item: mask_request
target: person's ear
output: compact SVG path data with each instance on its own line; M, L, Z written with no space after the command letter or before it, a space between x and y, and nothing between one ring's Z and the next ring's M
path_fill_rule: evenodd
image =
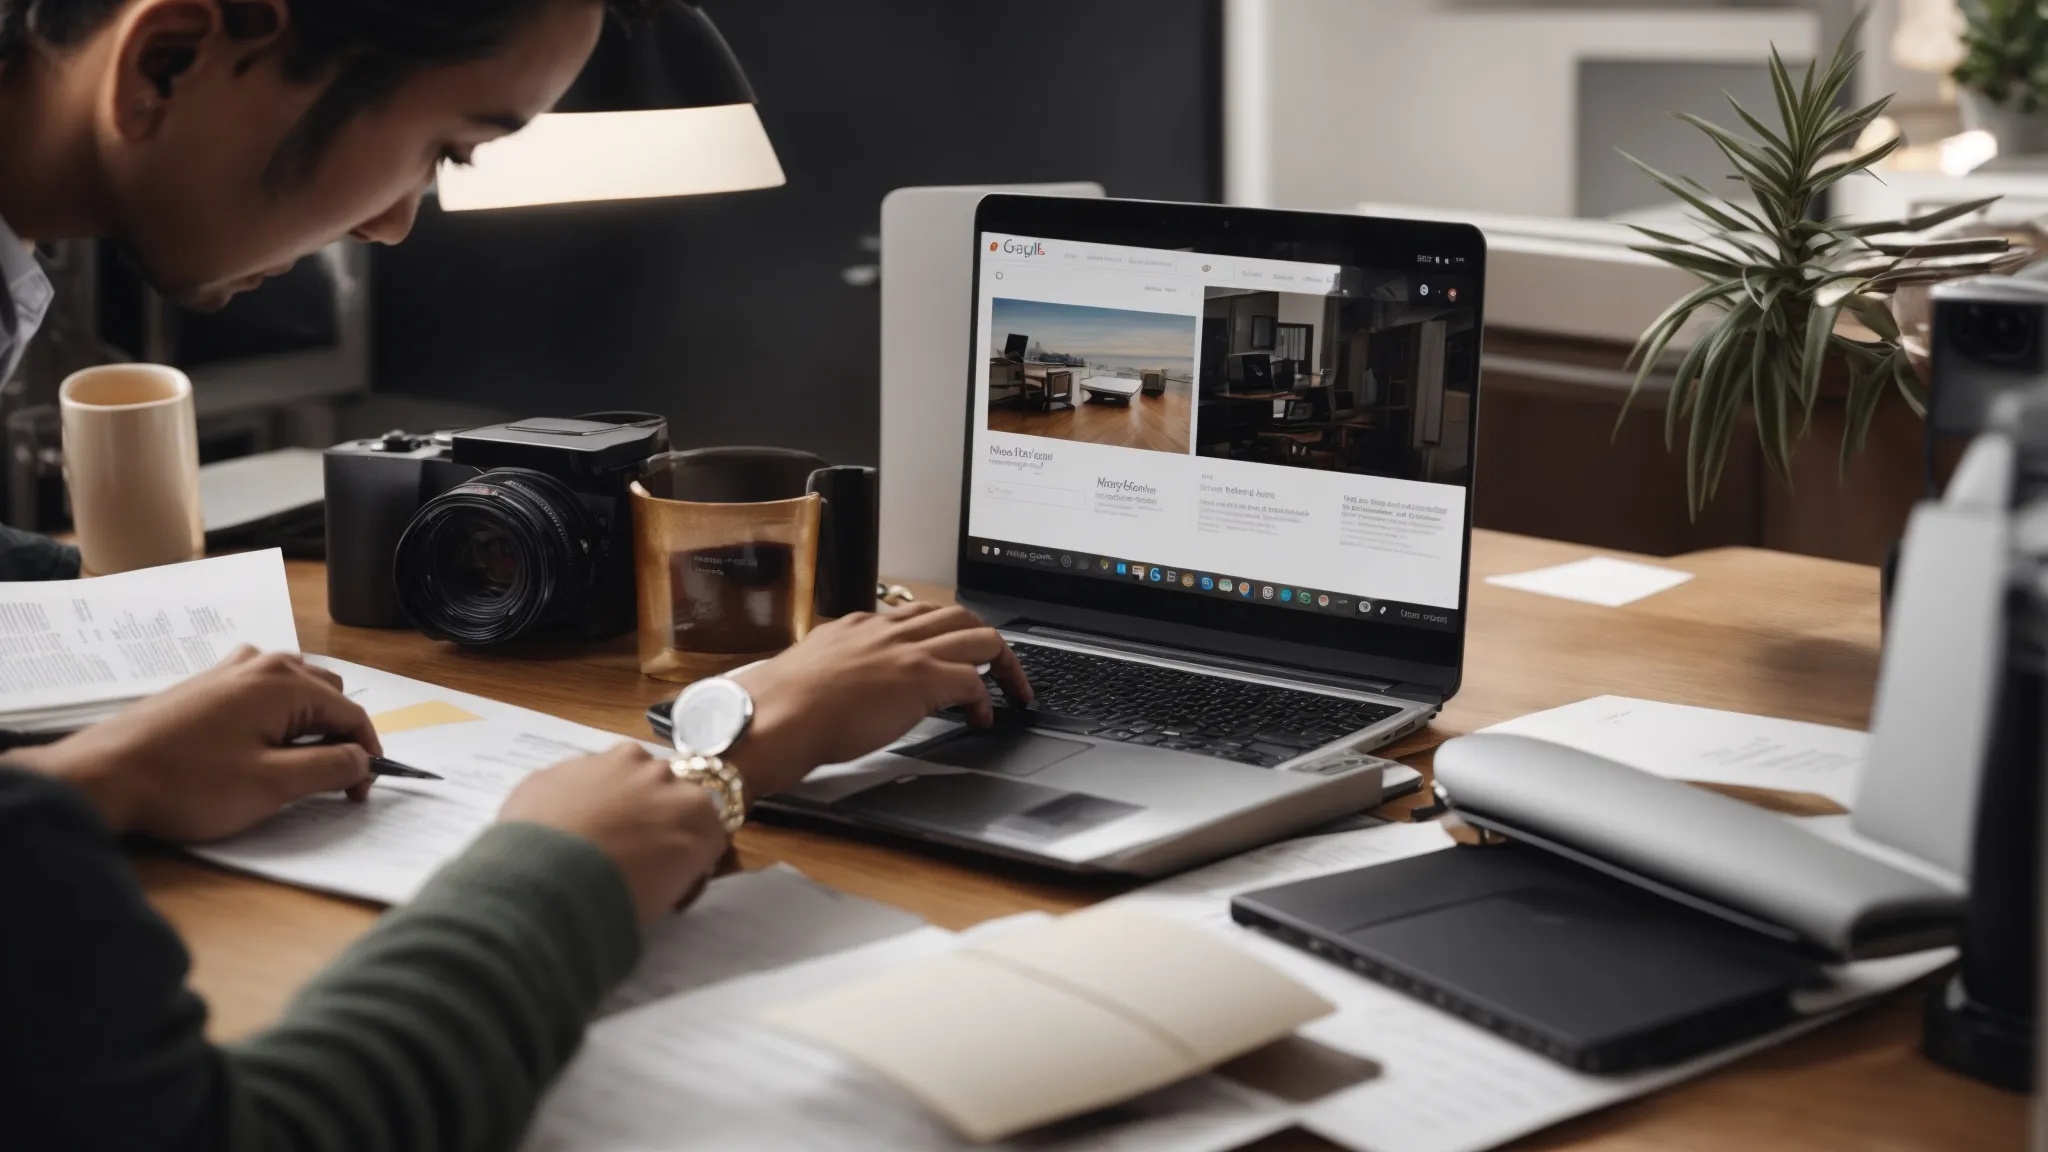
M126 24L118 56L119 69L114 90L116 122L131 139L146 139L158 130L169 105L185 81L207 69L231 69L238 75L282 36L287 22L286 0L144 0Z

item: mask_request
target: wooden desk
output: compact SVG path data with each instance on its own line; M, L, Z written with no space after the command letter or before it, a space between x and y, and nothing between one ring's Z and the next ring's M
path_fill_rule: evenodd
M1699 577L1689 584L1624 609L1605 609L1494 588L1483 577L1582 558L1593 549L1480 532L1472 564L1471 629L1465 685L1435 726L1393 752L1427 768L1429 750L1447 736L1597 694L1616 693L1842 725L1866 724L1877 659L1878 575L1872 568L1769 552L1719 549L1666 561ZM1938 1071L1915 1053L1921 993L1914 989L1838 1024L1693 1083L1556 1127L1516 1146L1531 1149L1684 1152L1784 1149L1972 1152L2021 1146L2025 1101ZM375 908L225 873L165 854L144 853L137 862L152 899L180 929L195 953L194 983L213 1005L215 1036L239 1036L272 1020L290 993L372 922ZM491 657L469 656L410 634L336 628L326 617L324 569L296 562L289 569L303 647L634 735L642 731L642 709L673 690L639 677L629 641L599 651L542 648ZM756 825L741 834L741 857L750 868L784 860L825 884L903 907L949 929L1028 909L1069 910L1116 890L1110 885L1055 884L863 841ZM1321 1147L1303 1137L1260 1147Z

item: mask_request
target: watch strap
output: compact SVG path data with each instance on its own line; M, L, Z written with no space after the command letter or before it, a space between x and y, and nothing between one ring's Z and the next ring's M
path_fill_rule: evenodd
M671 771L680 780L701 787L711 795L719 808L721 822L729 836L736 834L745 823L747 811L743 780L736 768L716 756L692 755L671 760Z

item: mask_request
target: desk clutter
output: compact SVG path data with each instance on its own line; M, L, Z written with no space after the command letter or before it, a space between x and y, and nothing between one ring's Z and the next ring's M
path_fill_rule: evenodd
M1227 1149L1295 1124L1343 1146L1376 1152L1477 1152L1562 1119L1671 1084L1803 1031L1944 966L1953 954L1941 949L1852 963L1800 962L1797 995L1780 995L1767 1026L1737 1030L1706 1049L1611 1076L1576 1070L1489 1022L1448 1012L1394 983L1360 978L1329 949L1306 950L1233 921L1233 909L1303 882L1323 883L1465 857L1440 824L1398 824L1282 842L1144 888L1062 921L1032 914L949 934L893 909L834 892L781 867L717 881L699 906L656 929L639 968L605 1005L582 1054L550 1095L529 1136L529 1149L727 1148L802 1148L951 1149L996 1139L1001 1147ZM390 755L448 777L444 783L382 780L366 805L309 799L243 837L195 850L204 859L287 883L399 904L486 825L504 797L529 770L613 744L620 737L509 705L317 656L373 716ZM1666 706L1608 699L1578 711L1658 715ZM1603 760L1656 786L1680 786ZM716 1051L720 1075L704 1075L707 1053Z

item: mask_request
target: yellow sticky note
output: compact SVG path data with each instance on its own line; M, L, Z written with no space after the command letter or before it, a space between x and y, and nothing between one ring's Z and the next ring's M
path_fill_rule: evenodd
M446 701L429 701L382 713L371 717L374 728L382 736L389 736L404 732L455 724L479 721L483 719Z

